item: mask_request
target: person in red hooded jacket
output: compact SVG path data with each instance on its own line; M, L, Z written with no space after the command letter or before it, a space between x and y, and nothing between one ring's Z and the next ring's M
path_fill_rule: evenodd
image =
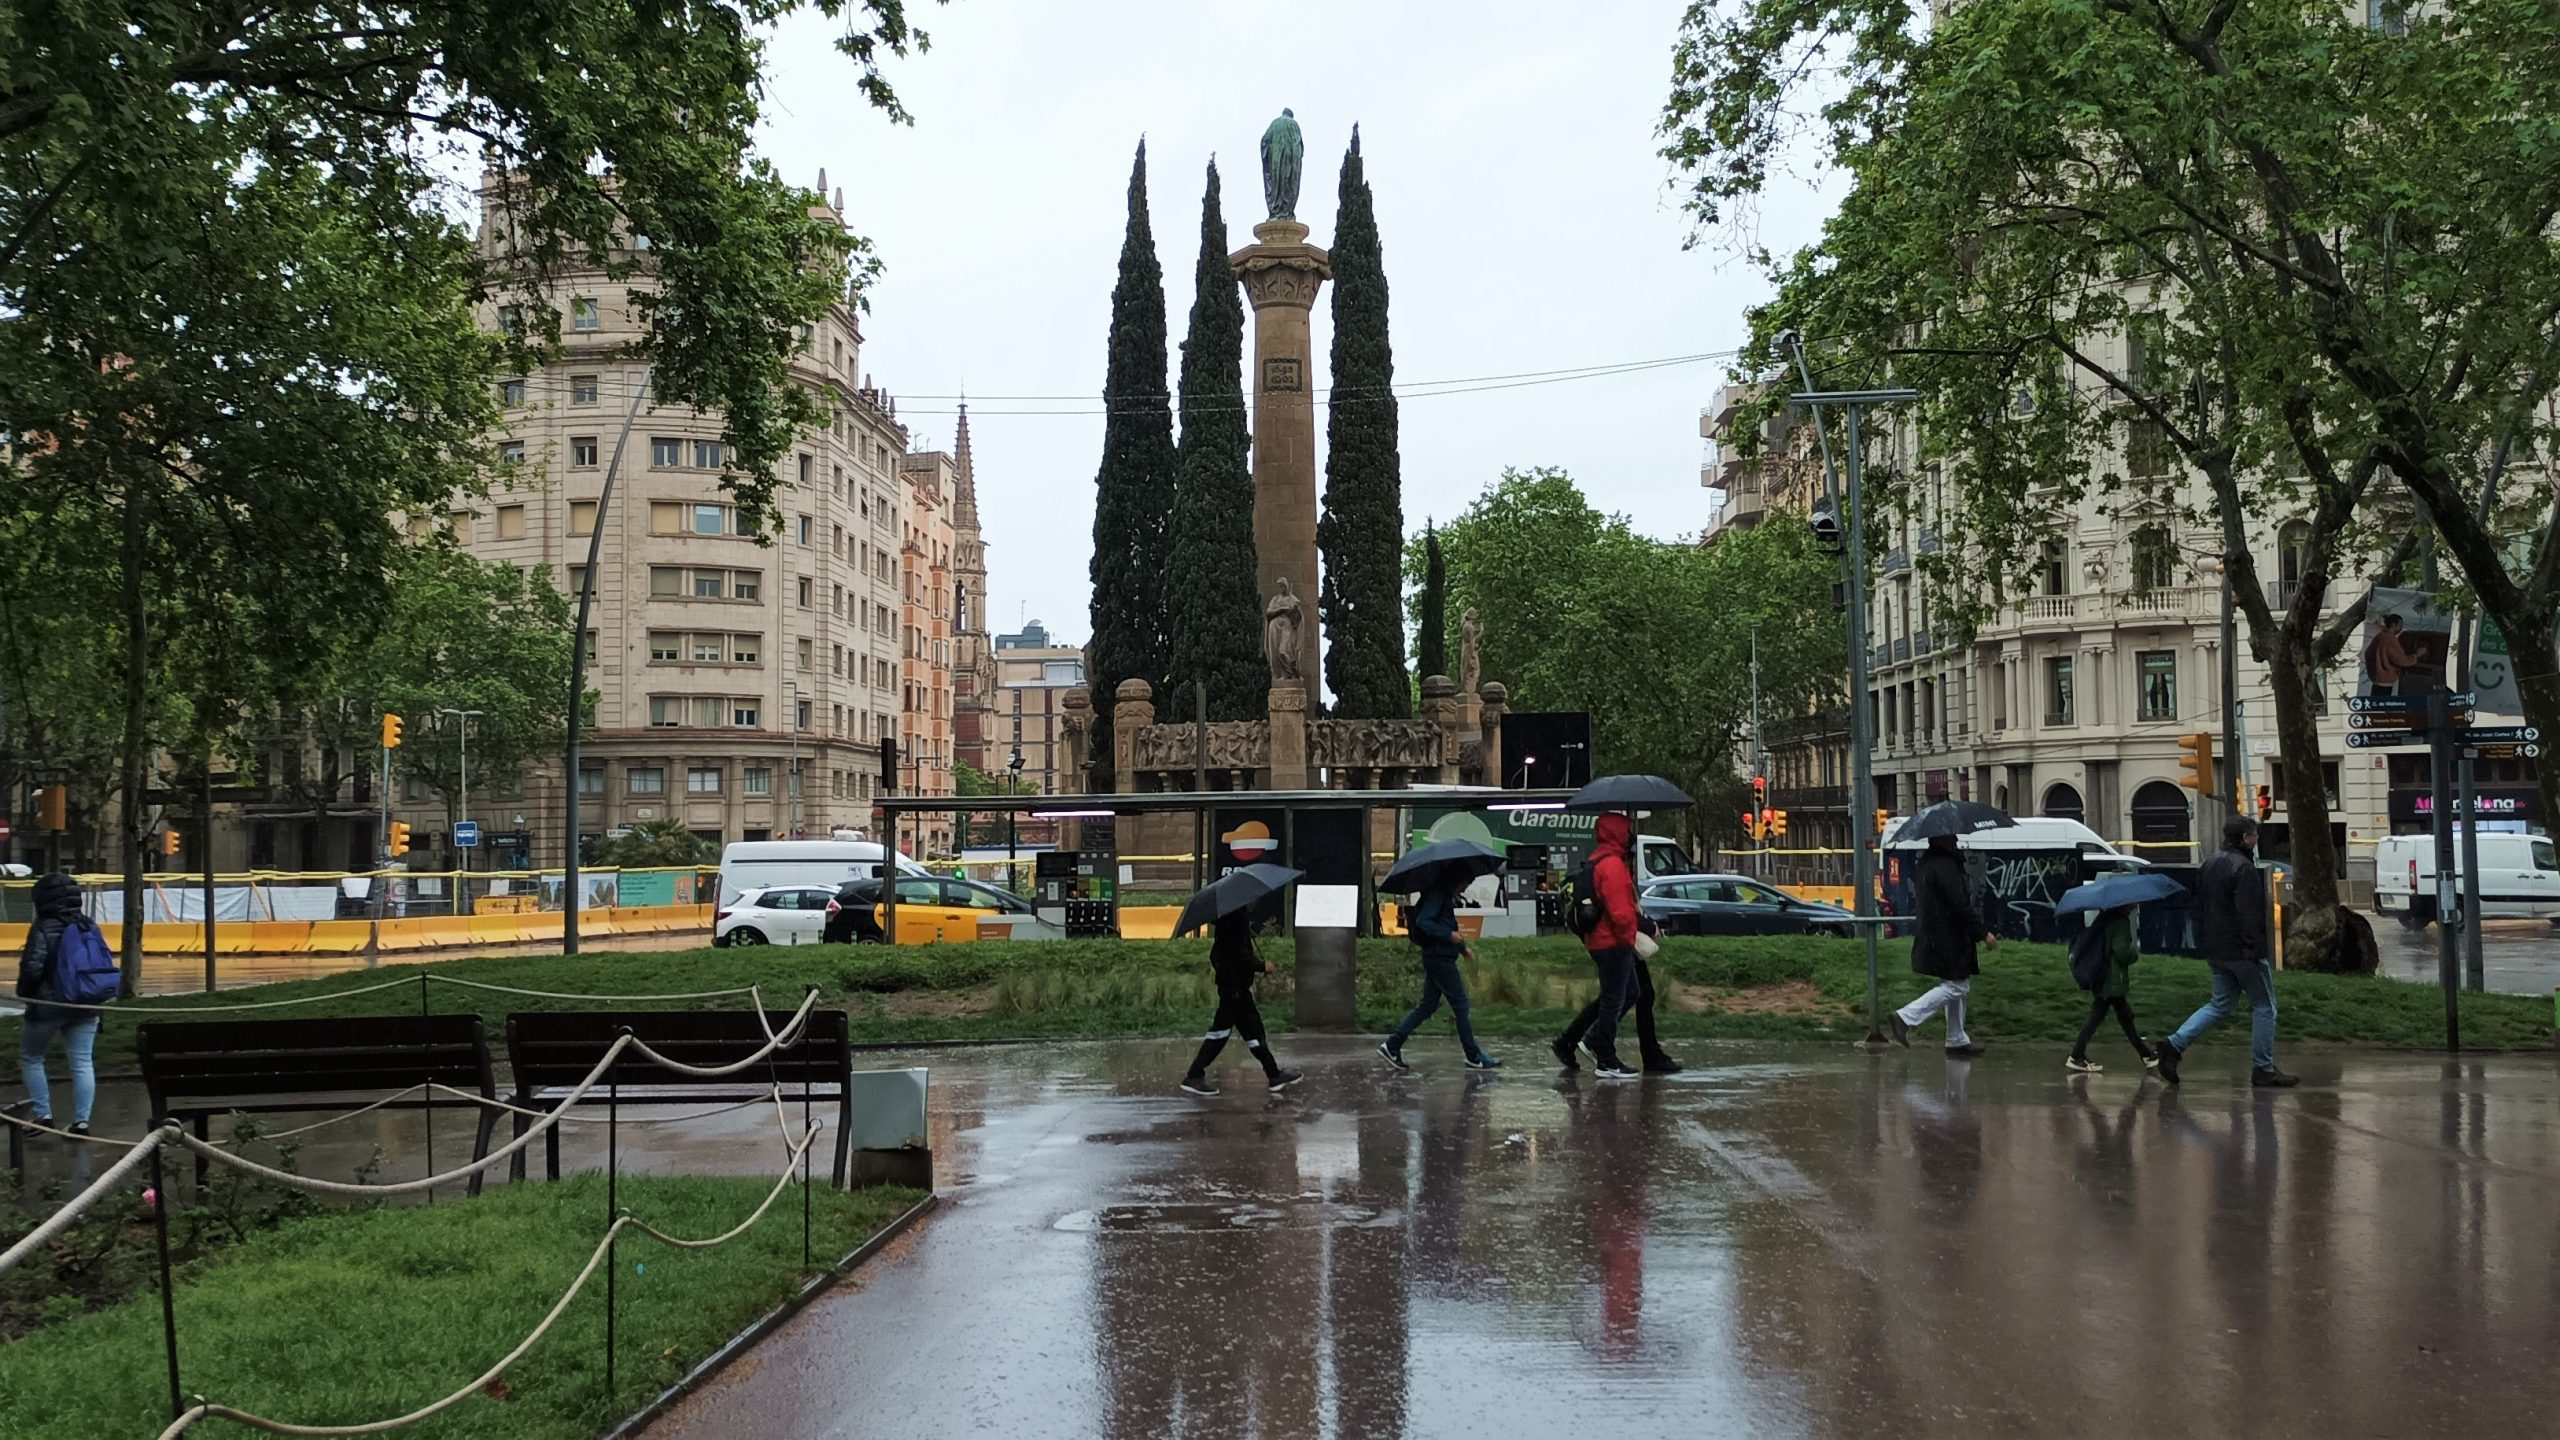
M1593 1061L1596 1075L1604 1079L1632 1079L1639 1073L1619 1060L1615 1048L1616 1027L1634 995L1638 962L1635 947L1640 925L1633 868L1634 827L1630 817L1612 812L1598 818L1591 868L1600 917L1584 939L1600 981L1601 994L1587 1013L1592 1017L1577 1047Z

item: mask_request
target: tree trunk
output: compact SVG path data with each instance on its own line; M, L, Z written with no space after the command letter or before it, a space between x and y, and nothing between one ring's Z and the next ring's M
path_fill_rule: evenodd
M148 624L144 585L147 520L138 483L126 495L121 559L126 648L125 711L122 738L122 816L123 922L121 926L121 995L137 995L143 952L143 910L148 747Z
M2287 968L2343 972L2358 968L2357 947L2347 942L2340 890L2341 858L2333 842L2317 716L2311 704L2314 693L2311 658L2306 646L2290 644L2278 647L2268 667L2291 841L2292 886L2285 912L2284 951Z

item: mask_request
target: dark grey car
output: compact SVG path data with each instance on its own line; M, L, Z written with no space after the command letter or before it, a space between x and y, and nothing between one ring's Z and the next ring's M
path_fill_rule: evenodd
M1821 934L1838 936L1849 934L1852 914L1839 906L1796 898L1761 880L1739 875L1683 875L1652 879L1639 894L1639 909L1666 934L1700 936Z

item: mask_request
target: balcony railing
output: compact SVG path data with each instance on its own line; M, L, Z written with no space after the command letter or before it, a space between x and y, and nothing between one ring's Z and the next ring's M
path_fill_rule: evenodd
M1907 661L1911 658L1913 653L1911 636L1906 635L1895 638L1892 642L1893 659L1896 663Z
M1891 663L1891 647L1887 644L1878 644L1874 647L1871 662L1871 668L1881 669Z
M1941 537L1933 530L1923 529L1918 539L1917 550L1921 555L1938 553L1942 547Z
M2076 722L2071 711L2065 710L2057 712L2049 709L2044 714L2044 725L2049 728L2061 728L2074 726Z
M1883 574L1890 575L1909 570L1910 566L1909 551L1896 547L1885 555L1883 565Z
M1933 641L1933 632L1927 628L1921 628L1915 632L1913 643L1915 654L1922 655L1930 654L1937 648Z

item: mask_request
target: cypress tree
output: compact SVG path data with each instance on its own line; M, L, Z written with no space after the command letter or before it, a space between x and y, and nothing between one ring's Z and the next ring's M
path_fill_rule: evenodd
M1238 284L1229 267L1218 174L1213 160L1208 167L1193 303L1181 366L1181 433L1163 584L1168 637L1165 700L1158 713L1168 719L1191 719L1194 681L1205 682L1209 720L1241 720L1261 716L1269 679L1261 648L1248 431L1242 385L1243 307Z
M1330 407L1325 505L1317 532L1322 564L1319 610L1327 642L1324 667L1336 714L1359 719L1410 716L1414 701L1403 648L1402 525L1397 416L1388 323L1388 290L1356 126L1340 174L1337 225L1331 260L1334 280Z
M1112 714L1117 688L1125 679L1142 678L1161 688L1165 671L1165 628L1161 582L1166 518L1173 498L1174 448L1166 356L1167 326L1162 280L1148 219L1144 141L1139 143L1128 191L1128 220L1113 299L1104 395L1106 411L1103 452L1096 482L1088 658L1095 710L1091 753L1107 771L1113 751Z
M1446 665L1446 576L1444 556L1434 527L1427 525L1425 541L1425 566L1418 611L1417 664L1422 677L1450 675Z

